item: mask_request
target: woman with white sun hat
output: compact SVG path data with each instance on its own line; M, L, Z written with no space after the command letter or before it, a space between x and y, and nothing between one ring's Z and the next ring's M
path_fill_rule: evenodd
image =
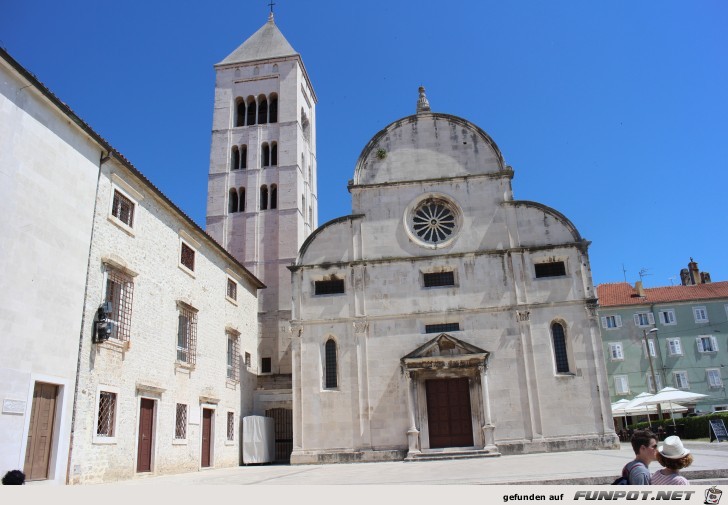
M679 470L688 467L693 461L693 457L690 453L690 450L684 447L683 443L678 436L670 436L665 439L662 445L658 447L657 460L664 468L652 474L650 483L653 485L688 485L689 483L687 479L679 474Z

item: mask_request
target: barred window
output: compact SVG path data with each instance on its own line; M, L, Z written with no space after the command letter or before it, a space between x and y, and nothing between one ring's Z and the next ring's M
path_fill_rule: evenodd
M315 295L338 294L344 293L344 279L331 279L327 280L315 281Z
M246 367L250 367L251 365L251 357L250 353L246 352L245 353L245 365Z
M454 279L454 271L443 271L445 272L424 273L424 286L427 287L452 286L455 284Z
M235 381L239 381L239 340L238 335L228 332L227 335L227 378Z
M130 227L133 227L134 211L135 204L132 201L117 190L114 190L114 193L112 207L112 215L125 224Z
M329 339L325 345L325 389L332 389L337 387L337 349L336 343L333 339Z
M176 405L175 432L175 439L180 440L186 439L187 417L187 405L178 403Z
M234 412L227 412L227 440L229 441L233 441L234 439L234 427L235 429L234 420Z
M114 429L116 410L116 393L101 391L99 397L97 427L96 434L100 437L114 437L115 435Z
M179 313L177 349L177 360L184 363L195 364L196 354L196 337L197 313L191 308L184 306L180 306Z
M566 275L565 264L563 261L559 261L555 262L539 263L534 265L535 269L535 274L536 278L553 277Z
M557 373L569 373L569 366L565 334L563 326L559 323L553 323L551 327L553 342L555 360Z
M189 246L183 242L181 244L181 255L180 260L181 264L190 270L194 272L195 262L195 251Z
M104 301L111 304L111 319L113 323L111 337L123 341L128 341L130 338L130 325L132 310L133 286L133 281L131 277L115 269L108 268L107 273L106 292Z
M233 300L237 300L237 285L236 281L228 277L227 282L227 297L228 297Z
M456 331L460 331L459 323L457 322L455 323L443 323L426 325L425 329L425 333L438 333Z

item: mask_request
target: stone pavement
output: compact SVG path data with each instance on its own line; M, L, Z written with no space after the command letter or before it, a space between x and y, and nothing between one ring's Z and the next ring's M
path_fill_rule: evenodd
M102 485L146 486L151 485L325 485L339 484L370 485L402 484L409 485L455 484L460 485L485 484L611 484L634 454L629 444L622 444L621 450L605 450L517 455L490 458L435 461L363 463L289 466L285 465L258 465L206 470L184 474L142 477L127 481ZM694 455L694 463L682 473L695 484L728 484L728 443L684 442ZM655 462L650 467L650 471L657 471L659 464Z

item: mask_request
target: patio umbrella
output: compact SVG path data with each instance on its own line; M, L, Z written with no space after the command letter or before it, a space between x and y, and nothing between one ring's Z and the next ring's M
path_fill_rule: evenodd
M613 417L618 416L624 416L624 428L627 424L626 422L627 414L623 408L630 401L626 399L621 399L611 404L611 406Z
M644 403L653 397L652 393L644 392L639 394L628 403L623 405L622 408L625 413L636 414L642 414L647 415L648 421L649 426L651 427L651 420L649 414L649 407Z
M673 402L690 403L696 403L703 398L706 398L708 395L679 390L671 387L665 387L657 393L648 398L643 399L640 404L644 405L659 404L666 402L671 406ZM674 416L673 417L673 426L676 426Z

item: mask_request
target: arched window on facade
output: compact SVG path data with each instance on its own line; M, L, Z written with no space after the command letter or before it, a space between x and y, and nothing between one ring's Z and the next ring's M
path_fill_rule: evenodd
M236 103L236 107L235 126L238 127L244 126L245 122L246 111L245 102L243 98L237 98Z
M272 184L270 190L270 208L272 209L276 209L277 207L277 186L276 184Z
M277 166L278 162L277 158L278 154L277 144L276 142L272 142L271 147L271 166Z
M259 102L258 107L258 124L266 124L268 121L268 104L267 99L264 95L260 95L258 99Z
M274 93L270 95L269 106L269 123L277 123L278 103L278 96Z
M240 149L240 168L243 169L247 168L247 145L242 145Z
M229 192L229 207L228 212L230 213L234 213L238 212L238 196L237 191L235 188L231 188Z
M239 168L240 160L239 151L237 146L233 146L232 149L230 167L231 170L236 170Z
M337 375L337 348L335 340L331 338L325 343L325 389L334 389L338 387Z
M239 212L244 212L246 209L246 195L245 188L240 186L239 191Z
M266 185L262 185L260 189L260 210L266 210L268 207L268 188Z
M570 373L565 332L563 325L555 321L551 326L551 330L553 342L554 354L556 366L556 373Z
M270 165L270 148L268 144L267 143L263 143L261 147L261 167L271 166Z
M256 124L256 112L257 108L256 106L254 97L250 96L247 100L247 118L246 123L248 126Z

